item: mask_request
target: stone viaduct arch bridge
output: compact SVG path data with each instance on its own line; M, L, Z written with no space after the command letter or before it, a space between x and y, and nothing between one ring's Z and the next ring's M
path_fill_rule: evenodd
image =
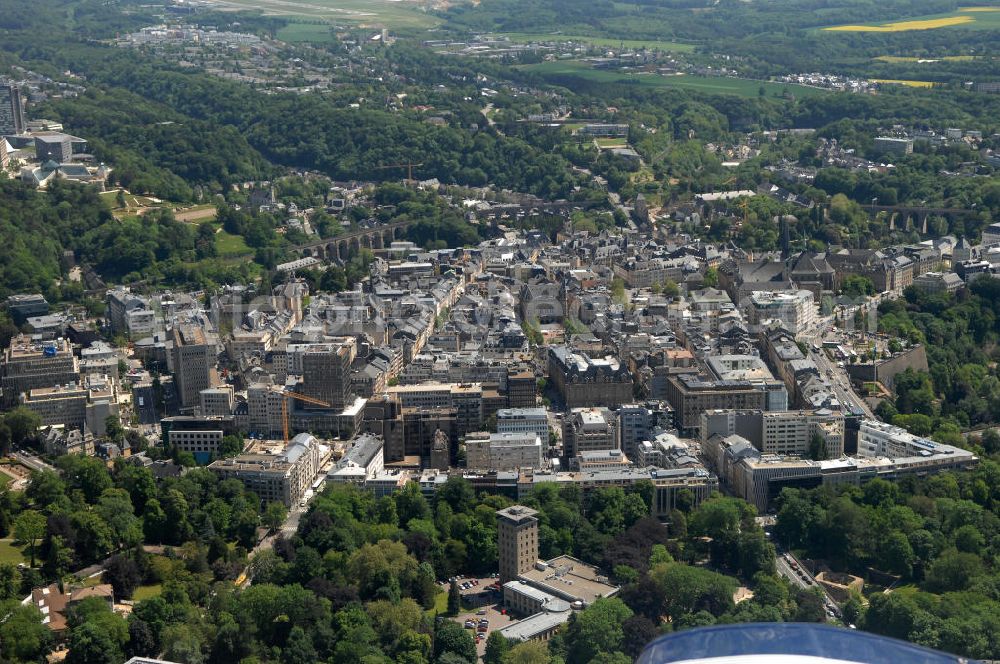
M905 230L916 230L922 234L928 234L928 217L933 216L945 217L951 222L960 217L974 214L978 211L974 208L961 208L929 207L898 205L894 206L878 205L862 206L869 211L872 217L881 212L886 213L889 221L889 229L894 230L898 229Z
M343 263L351 256L359 253L363 249L375 250L388 248L391 242L399 238L408 227L416 222L412 220L407 220L359 230L344 234L296 246L292 249L301 255L329 261Z

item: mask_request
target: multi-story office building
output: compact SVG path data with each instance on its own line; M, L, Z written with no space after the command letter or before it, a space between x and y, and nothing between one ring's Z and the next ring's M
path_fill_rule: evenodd
M23 133L26 129L26 124L21 92L17 85L0 85L0 136L18 134Z
M438 430L448 438L450 458L457 459L457 411L454 407L448 408L405 408L401 410L403 438L404 456L415 456L420 458L422 465L429 466Z
M204 329L196 325L181 325L173 328L172 364L175 387L182 410L192 410L200 405L200 392L210 387L212 370L215 364L215 346L208 338Z
M521 372L509 374L507 378L507 385L506 389L507 401L507 406L511 408L528 408L532 407L536 404L537 392L537 380L533 372L527 371L521 371Z
M763 389L747 381L726 381L708 380L693 374L679 374L667 377L667 397L676 414L677 427L683 435L697 434L701 423L700 419L703 412L715 409L741 409L764 410L767 403L767 395Z
M633 404L623 406L617 410L618 422L618 429L620 441L620 448L629 459L635 461L638 447L642 442L648 440L653 426L653 413L646 407Z
M200 401L200 414L204 416L227 416L233 414L234 402L234 388L230 385L222 385L222 386L204 389L199 393Z
M519 504L497 511L497 538L499 570L501 584L516 580L521 574L531 570L538 558L539 544L537 511Z
M874 140L874 148L877 153L889 153L901 155L910 154L913 152L913 148L914 140L907 138L885 137L876 137Z
M34 134L35 149L37 158L43 163L50 161L60 164L69 162L73 152L73 137L68 135L56 132L46 132Z
M36 343L26 336L13 337L0 362L0 402L5 407L11 407L17 404L22 393L32 390L76 383L79 378L79 366L68 340L64 339Z
M753 325L760 325L769 320L779 320L792 334L798 334L816 327L818 319L817 309L812 292L807 290L798 291L755 291L751 294L750 301L749 322Z
M50 310L50 306L42 294L16 294L7 297L7 310L15 324L20 325L24 323L28 318L47 315Z
M484 393L482 385L477 383L446 383L428 382L418 384L390 386L385 392L390 396L397 397L404 408L427 408L431 409L454 408L456 412L456 435L460 437L470 432L482 430L484 415Z
M549 433L547 411L543 408L507 408L499 409L496 414L496 425L497 433L530 433L538 437L543 441L543 445L547 445Z
M211 457L218 453L219 446L225 436L239 434L239 425L232 415L226 416L179 416L164 418L160 422L162 438L165 444L171 447L177 447L179 451L191 453L199 463L207 463Z
M718 355L707 357L706 362L709 369L719 380L730 381L740 380L748 382L764 391L766 395L766 410L773 411L782 411L788 409L788 393L784 382L774 377L764 361L757 355Z
M383 394L374 396L366 402L362 415L361 431L378 435L384 440L384 457L386 462L395 462L402 461L405 456L405 451L403 431L404 425L402 414L402 407L398 397Z
M128 288L116 288L108 291L106 296L108 324L113 335L121 335L131 339L139 339L153 335L157 328L157 317L156 312L152 307L148 298L132 293Z
M207 467L223 479L234 478L240 480L248 489L256 494L265 502L283 502L288 508L298 503L310 487L329 451L312 435L303 433L296 436L282 449L270 453L266 450L255 450L232 458L215 461Z
M328 408L340 411L353 402L350 392L351 384L351 366L357 356L357 345L354 337L346 337L335 343L309 344L305 349L302 358L302 367L303 383L300 391L306 395L329 404ZM306 403L306 409L321 407Z
M287 397L283 396L280 389L273 385L262 383L254 383L247 387L247 399L246 420L243 428L250 434L260 435L268 437L281 435L283 430L282 403ZM287 404L285 408L290 409L292 404Z
M633 382L629 369L617 359L612 357L597 359L579 353L575 353L562 345L549 348L548 370L550 378L562 397L566 408L597 406L615 407L633 401Z
M936 459L939 469L946 469L952 461L955 469L967 466L977 458L969 451L940 443L911 434L904 429L876 420L865 420L861 423L858 439L858 455L862 457L904 460Z
M619 443L615 418L612 412L605 408L575 408L566 417L563 424L563 450L565 457L571 458L583 452L603 450L618 449Z
M730 410L720 409L703 412L701 420L701 439L703 443L716 434L724 437L736 434L751 442L757 449L766 454L811 456L817 446L814 441L821 441L827 458L839 458L844 452L845 419L843 412L826 409L767 412L752 410Z
M81 430L96 436L103 436L106 432L106 421L109 416L117 417L119 413L117 390L113 379L95 374L88 376L80 383L33 389L21 394L21 405L39 415L44 426L60 425L69 430Z
M540 469L543 464L543 444L540 438L533 433L484 433L469 434L465 439L467 468L494 471L510 471L529 468Z

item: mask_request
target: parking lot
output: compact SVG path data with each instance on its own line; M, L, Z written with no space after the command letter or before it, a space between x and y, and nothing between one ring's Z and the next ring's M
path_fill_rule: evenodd
M457 578L462 598L463 610L453 619L474 633L479 658L485 654L486 640L491 632L501 628L514 621L514 618L503 613L502 593L498 590L490 590L490 586L499 582L497 578L488 577L484 578ZM480 631L480 622L485 619L487 624ZM462 584L470 584L465 589ZM443 586L447 589L447 581Z

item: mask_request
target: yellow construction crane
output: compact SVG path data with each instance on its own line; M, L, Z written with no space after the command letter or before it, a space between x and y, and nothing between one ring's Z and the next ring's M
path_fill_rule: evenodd
M383 170L393 168L407 168L407 183L413 182L413 173L412 169L423 165L423 163L416 163L409 162L405 163L392 164L378 167L375 170Z
M745 197L741 197L739 205L743 212L743 218L742 223L746 224L748 220L749 198Z
M284 397L287 397L308 403L325 407L331 407L328 402L305 395L288 391L277 392ZM287 408L288 400L283 398L281 402L283 431L284 440L287 445L289 439L289 422Z

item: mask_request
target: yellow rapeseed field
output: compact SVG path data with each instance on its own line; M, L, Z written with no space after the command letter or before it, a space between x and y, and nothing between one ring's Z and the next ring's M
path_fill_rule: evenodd
M855 25L846 25L823 28L827 31L862 32L897 32L915 30L924 30L959 25L974 22L974 18L970 16L955 16L935 19L904 21L884 24L877 26Z
M919 88L929 88L933 87L934 83L929 81L908 80L892 79L871 79L870 82L884 84L893 84Z
M981 12L993 12L1000 11L1000 7L967 7L963 8L960 8L959 11L964 12L974 12L972 13Z

